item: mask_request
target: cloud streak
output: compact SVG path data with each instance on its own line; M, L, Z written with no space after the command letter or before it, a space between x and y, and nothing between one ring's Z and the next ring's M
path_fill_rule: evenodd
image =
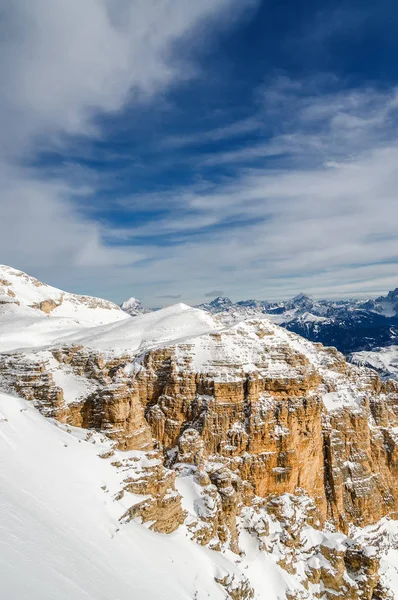
M244 152L252 153L253 147L241 149L242 156L238 160L235 151L227 152L222 160L237 165L233 174L216 182L208 180L156 197L170 208L167 216L134 229L131 234L150 238L156 232L168 241L161 254L151 249L153 260L149 277L156 277L167 271L171 282L184 276L194 298L206 296L202 291L216 280L236 299L256 295L261 298L282 298L301 290L320 296L342 296L378 293L397 285L396 273L398 257L395 227L398 217L398 178L396 167L398 158L397 121L397 91L393 89L383 94L371 89L328 92L322 95L302 93L302 86L290 85L281 106L290 105L288 112L292 117L288 131L263 142L264 150L278 145L289 160L282 160L272 168L260 163L247 167ZM279 96L287 86L277 82L275 91ZM221 157L214 154L214 162Z
M0 250L2 261L32 272L57 285L122 300L132 292L149 303L155 298L179 299L174 290L184 289L183 301L195 303L222 292L213 289L216 284L235 300L247 297L276 299L303 291L322 297L375 294L397 286L398 250L396 240L398 174L398 91L371 87L351 88L331 74L295 80L282 75L264 79L244 117L197 133L194 128L178 136L165 135L154 141L160 157L183 168L190 174L151 193L135 192L134 182L128 195L113 193L109 208L120 213L119 224L104 217L101 192L111 189L119 174L64 161L43 163L43 154L63 156L72 148L90 154L90 141L107 143L100 118L124 114L127 108L155 106L154 99L166 102L166 91L200 74L199 56L221 27L230 26L253 1L221 0L118 0L3 1L3 43L0 55L0 72L4 93L0 101L0 192ZM139 212L145 213L145 219L134 219Z
M145 252L126 246L110 246L106 241L108 234L106 224L83 215L79 209L84 201L93 203L101 183L99 174L92 174L88 186L77 185L77 168L63 164L56 173L46 165L35 165L43 152L67 153L68 147L90 139L102 139L98 116L119 113L127 106L148 103L169 87L197 75L196 55L201 51L201 31L207 29L207 44L217 29L214 19L223 15L222 26L232 22L240 14L239 3L234 0L203 0L199 3L180 0L80 0L20 0L5 0L2 4L2 20L0 66L3 93L0 102L0 122L2 133L0 144L0 251L3 261L20 268L32 269L38 276L45 272L53 276L78 270L82 273L89 268L126 268L137 261L145 259ZM241 5L241 10L254 4L249 0Z

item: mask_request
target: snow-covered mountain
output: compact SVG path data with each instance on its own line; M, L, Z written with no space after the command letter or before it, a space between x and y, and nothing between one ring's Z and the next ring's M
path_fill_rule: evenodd
M0 266L0 351L13 350L17 348L27 348L52 343L63 336L84 329L111 323L128 321L130 317L115 304L109 301L94 297L72 294L42 283L35 278L8 266Z
M125 319L127 314L112 302L103 299L69 293L43 283L23 272L4 265L0 265L0 306L13 304L21 307L18 313L23 314L41 316L50 315L57 318L76 320L82 324L97 325Z
M380 314L386 317L393 317L398 315L398 287L394 290L389 292L386 296L382 296L374 300L369 300L364 303L364 308Z
M198 305L198 308L211 314L225 324L232 324L242 320L265 317L282 326L312 341L335 347L349 357L357 352L371 351L376 355L379 350L396 344L398 339L398 288L384 296L367 300L315 300L301 293L290 300L279 302L269 302L265 300L244 300L233 303L228 297L217 297L211 302ZM133 316L149 312L137 300L133 299L121 305L122 309ZM383 356L383 368L380 372L384 375L389 371ZM377 360L371 364L378 369L382 362ZM395 376L393 367L390 373Z
M122 310L131 316L135 317L141 314L145 314L152 311L152 309L145 308L139 300L133 297L132 297L125 301L120 305L121 310Z
M349 357L352 362L356 364L369 367L377 370L384 379L392 378L398 381L398 346L394 344L384 347L386 348L376 348L372 351L353 352Z
M271 302L263 300L245 300L234 303L228 298L217 298L209 303L198 305L198 307L212 314L223 314L240 319L249 318L261 315L266 315L275 322L280 323L286 323L304 316L310 319L309 315L313 317L326 317L352 310L356 307L360 301L340 301L314 300L304 294L300 294L291 299L286 301L276 302Z
M398 477L397 469L398 439L397 383L381 381L374 370L348 362L336 349L314 344L271 321L283 314L330 318L316 314L311 300L301 296L283 305L265 307L252 301L239 303L244 319L239 321L233 304L218 298L214 312L180 304L132 317L113 305L105 309L101 301L64 293L9 269L0 310L0 570L2 593L7 600L75 600L140 599L145 600L275 600L398 599Z
M398 335L398 289L374 300L344 300L340 301L314 300L305 295L301 294L290 300L282 302L272 302L253 300L241 301L233 303L227 298L218 298L207 304L198 305L203 309L218 317L228 324L238 320L266 316L274 322L313 341L336 347L345 354L357 351L368 350L393 344L396 340Z
M198 308L209 313L226 325L253 318L268 318L273 322L312 341L335 347L349 357L357 352L371 351L376 355L379 350L396 344L398 339L398 289L376 299L362 300L315 300L302 293L287 301L273 302L252 299L233 302L228 297L218 297L208 303L197 305ZM122 309L132 316L148 313L150 309L144 308L140 302L133 298L121 305ZM385 376L389 371L383 356L383 368L380 372ZM378 369L382 362L376 360L371 364ZM394 366L391 373L394 377Z

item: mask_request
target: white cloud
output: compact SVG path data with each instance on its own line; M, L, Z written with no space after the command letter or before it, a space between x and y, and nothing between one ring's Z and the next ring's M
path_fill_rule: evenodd
M128 247L111 248L103 242L106 232L100 224L82 217L76 210L75 196L94 193L96 188L83 190L77 186L68 166L54 178L48 178L48 170L24 166L42 149L67 148L69 136L100 136L95 119L100 114L120 111L127 103L146 101L172 84L193 76L196 68L192 47L200 47L203 28L207 29L206 44L217 16L219 27L233 21L244 8L253 5L252 0L242 3L231 0L74 0L3 0L1 10L2 16L0 58L0 76L2 83L2 96L0 100L0 124L2 133L0 144L0 252L2 260L21 268L33 269L38 276L46 268L50 274L61 268L65 271L87 267L114 265L123 266L144 256ZM186 42L189 35L189 52Z
M214 141L219 141L225 139L237 137L250 133L252 133L260 128L262 124L260 119L256 117L247 117L247 118L208 130L196 132L191 134L179 135L171 136L162 141L162 145L166 148L181 147L201 144Z
M17 128L16 143L33 135L68 133L76 134L93 133L92 117L99 111L118 111L128 101L152 95L174 81L190 77L195 66L189 62L189 52L175 52L172 45L190 34L191 30L223 11L237 7L235 0L202 0L198 2L183 0L72 0L63 0L5 0L2 6L3 28L3 46L1 55L0 70L4 93L1 108L2 124L9 136L6 144L12 143ZM192 31L190 45L194 45L195 35Z
M277 169L257 163L255 168L246 168L246 161L253 153L253 146L241 150L242 156L238 161L235 151L223 155L221 159L235 165L234 175L215 183L205 182L158 196L157 203L169 206L170 212L167 217L135 229L129 233L150 237L157 233L178 244L159 249L145 248L155 261L140 277L149 284L167 272L171 288L177 280L184 280L189 291L186 300L196 300L215 282L236 299L247 297L282 298L301 291L327 297L374 294L397 286L398 250L396 232L398 216L398 141L396 136L395 89L384 94L369 89L343 93L289 98L291 119L289 132L254 147L257 151L278 146L292 158L287 165L282 161ZM221 157L215 153L214 162Z
M234 174L215 182L202 177L198 184L124 201L124 211L149 202L150 208L166 207L168 215L136 227L111 230L102 223L82 216L75 199L95 196L99 174L79 173L69 165L49 178L49 171L25 166L39 148L67 147L70 135L76 148L80 136L100 136L96 118L100 113L119 112L127 103L146 101L169 86L195 74L196 62L187 48L209 38L200 34L211 18L215 27L233 21L242 2L235 0L33 0L4 0L0 65L3 93L0 102L0 203L0 261L26 269L56 285L120 299L137 294L150 303L158 295L172 295L182 290L184 301L198 301L216 285L236 299L248 297L281 298L302 291L320 296L340 296L375 293L396 287L398 254L395 229L398 216L398 188L397 91L383 92L371 88L338 92L339 83L334 77L297 82L282 77L261 89L262 107L246 120L203 134L202 140L218 140L240 135L267 118L275 125L270 138L225 152L195 157L195 167L228 166ZM138 236L145 241L139 246L127 245ZM165 243L155 246L154 237ZM180 144L191 142L189 135Z

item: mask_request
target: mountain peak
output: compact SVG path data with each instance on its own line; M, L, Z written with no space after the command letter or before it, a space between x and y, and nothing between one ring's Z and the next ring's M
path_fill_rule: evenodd
M393 290L388 292L388 293L387 297L389 298L398 299L398 288L396 288Z
M104 299L70 293L44 283L24 272L5 265L0 265L0 294L2 305L9 299L23 311L35 311L39 314L51 315L52 317L69 318L93 325L98 325L124 319L126 316L117 305L110 301Z
M146 309L139 300L134 297L130 297L129 299L123 302L120 306L122 310L131 316L135 316L151 312L150 309Z
M232 306L233 303L232 302L228 297L224 297L220 296L210 302L210 305L214 307L228 306Z
M292 301L297 302L308 301L312 301L310 297L303 293L300 293L293 297Z

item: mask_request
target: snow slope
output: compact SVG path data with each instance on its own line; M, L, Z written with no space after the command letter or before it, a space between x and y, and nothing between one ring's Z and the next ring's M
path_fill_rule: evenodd
M14 301L25 307L34 307L39 308L40 303L51 301L55 304L50 313L51 317L60 317L79 320L79 322L96 325L127 319L128 315L115 304L109 301L97 298L72 294L42 283L36 279L20 271L4 265L0 265L0 301Z
M198 336L221 328L210 315L203 311L181 303L147 314L138 316L126 321L80 331L62 339L62 343L78 343L102 351L111 351L116 354L126 352L137 353L146 349L167 344L172 344L187 338Z
M54 343L60 337L77 331L87 326L87 322L82 322L76 319L48 316L42 311L25 306L21 306L14 303L9 303L5 304L0 304L0 352L10 351L20 349L36 347Z
M71 294L44 284L20 271L0 265L0 352L43 346L56 343L59 338L87 328L113 323L123 323L132 319L116 305L106 300ZM40 308L44 304L48 312ZM45 303L50 303L48 309Z
M154 533L137 523L119 524L119 518L134 501L134 496L128 493L123 500L115 502L113 496L120 488L120 476L108 460L99 458L100 444L91 444L64 431L38 413L28 402L0 393L0 561L1 597L8 600L79 600L154 600L225 599L225 592L214 580L214 576L227 572L238 573L238 569L223 556L191 542L180 531L168 536ZM86 432L79 430L80 438Z

